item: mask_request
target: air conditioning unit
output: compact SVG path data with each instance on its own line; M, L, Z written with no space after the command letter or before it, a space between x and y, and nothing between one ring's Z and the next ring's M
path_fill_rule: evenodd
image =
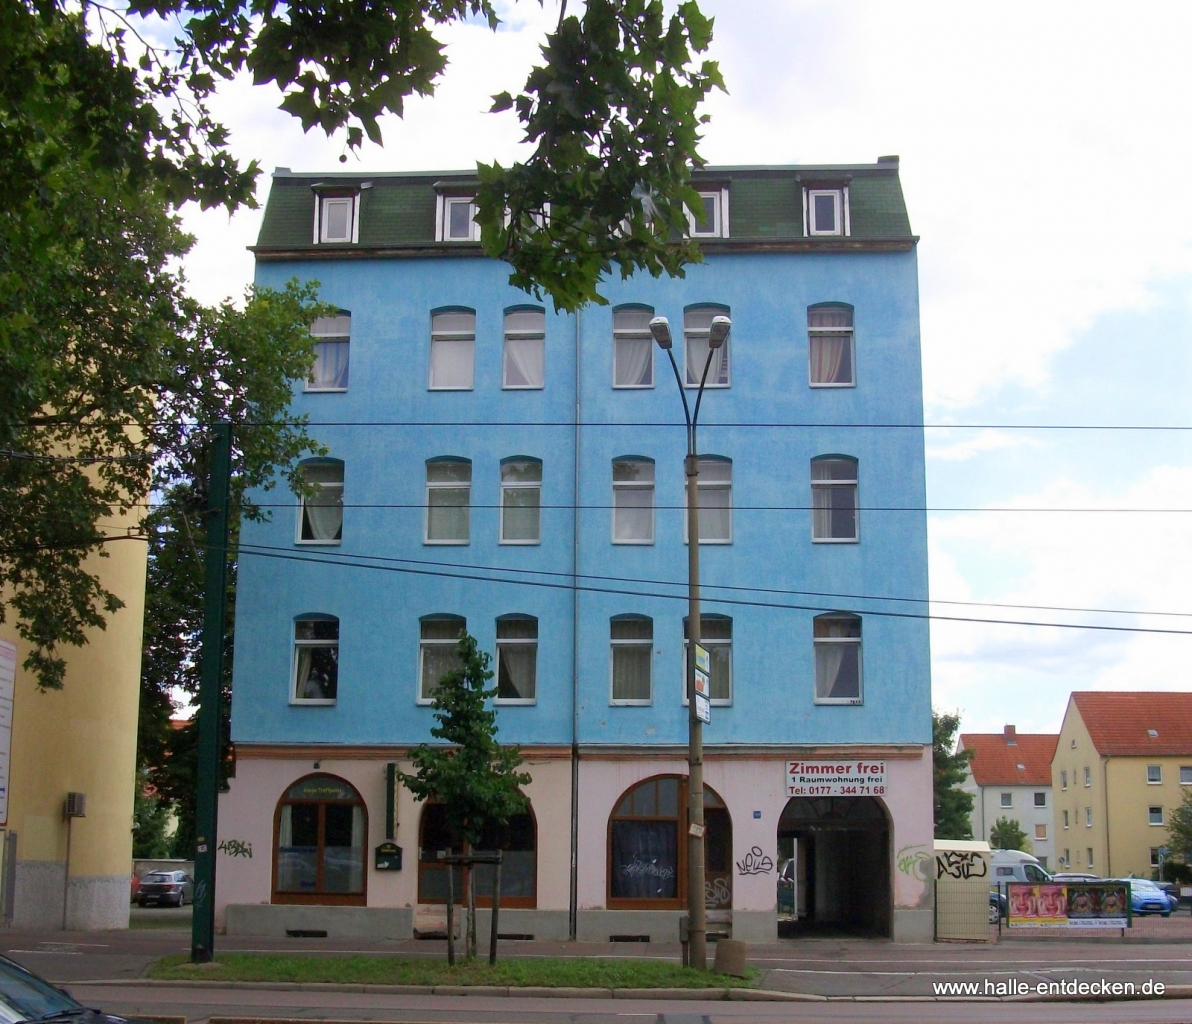
M69 818L86 816L86 794L79 792L69 792L66 797L64 812L64 816Z

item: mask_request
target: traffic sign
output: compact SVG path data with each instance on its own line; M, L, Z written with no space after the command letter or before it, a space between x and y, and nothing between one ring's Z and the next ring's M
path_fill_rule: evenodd
M710 656L708 650L698 643L695 647L696 666L697 672L702 672L706 674L710 674Z

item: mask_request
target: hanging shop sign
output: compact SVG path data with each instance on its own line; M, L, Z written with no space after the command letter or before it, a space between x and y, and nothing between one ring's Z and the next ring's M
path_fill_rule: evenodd
M884 761L845 759L836 760L792 760L786 762L787 796L884 796L886 792L886 767Z
M1007 925L1012 928L1066 927L1071 928L1129 928L1129 893L1127 884L1115 882L1089 882L1038 884L1012 882L1006 885Z

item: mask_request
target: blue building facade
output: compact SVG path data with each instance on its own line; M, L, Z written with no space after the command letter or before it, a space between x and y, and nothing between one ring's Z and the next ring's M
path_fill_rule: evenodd
M220 837L249 844L255 857L221 857L219 913L230 931L279 931L316 920L332 932L405 935L440 928L445 882L434 853L449 843L434 805L417 805L392 777L433 726L432 690L465 628L494 659L501 740L524 747L531 811L493 841L507 848L501 919L514 934L605 939L615 934L673 939L686 898L684 852L686 546L683 414L669 362L649 339L650 317L668 317L681 370L702 369L712 315L731 317L730 339L714 357L699 428L703 639L712 659L712 721L705 728L708 831L707 899L714 927L749 940L835 929L919 939L931 936L928 886L918 869L932 837L926 525L916 255L893 157L868 166L706 169L698 178L708 217L691 225L706 257L681 279L632 278L603 286L609 304L562 316L507 283L507 268L477 251L467 174L276 175L258 247L258 285L313 279L341 315L316 323L320 358L292 405L330 451L305 466L315 497L279 497L271 522L242 526L232 729L238 770L220 804ZM380 844L401 846L401 870L381 866Z

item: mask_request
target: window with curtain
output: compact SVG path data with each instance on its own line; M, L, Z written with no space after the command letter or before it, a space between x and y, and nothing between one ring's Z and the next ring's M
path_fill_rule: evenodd
M843 305L822 305L810 307L807 312L809 351L809 382L812 387L842 387L855 385L854 358L853 308Z
M300 465L303 477L314 493L302 496L299 512L298 542L309 544L338 544L342 541L344 465L340 460L311 460Z
M430 702L444 676L463 667L458 650L459 642L466 630L466 620L462 617L449 615L426 616L420 620L419 701Z
M321 774L308 776L291 786L279 803L276 813L274 899L276 903L346 904L363 905L365 901L367 823L366 808L358 792L345 780L330 775Z
M426 517L425 544L468 544L470 539L470 504L471 462L463 459L445 458L428 460L426 467Z
M536 906L536 825L531 808L512 816L504 826L487 824L475 849L503 851L500 900L501 908L532 908ZM437 858L438 851L448 849L460 852L463 840L452 832L443 804L430 801L424 804L419 825L418 879L418 903L444 904L447 896L447 869ZM475 872L475 897L478 906L490 906L495 882L495 871L493 865L477 865ZM455 867L453 881L454 898L458 903L464 894L461 868Z
M653 358L654 342L648 325L654 314L654 309L645 307L621 307L613 310L613 387L618 388L653 388Z
M729 316L729 307L716 305L689 307L684 314L684 327L686 386L699 387L709 352L709 334L713 318L717 316ZM730 387L730 358L729 353L733 338L729 337L713 355L708 371L706 387Z
M541 309L513 310L505 313L504 324L503 389L540 389L544 387L545 336L545 311Z
M429 377L429 390L469 390L473 388L475 340L475 311L449 311L432 314Z
M614 460L612 467L613 473L613 523L612 538L614 544L654 544L654 500L655 466L652 460L632 458Z
M315 359L310 377L306 384L305 391L346 391L348 387L351 314L342 313L334 316L317 318L311 325L310 333L315 339Z
M339 619L333 616L314 615L296 618L294 632L294 659L293 701L308 703L333 703L337 698L339 631Z
M501 467L500 543L505 544L536 544L540 542L541 530L541 507L542 463L538 459L520 458L503 460Z
M710 664L709 699L714 704L727 705L732 703L732 618L720 615L701 615L700 621L701 637L700 644L708 651ZM685 650L685 657L690 657L690 641L689 618L685 616L683 621ZM685 661L682 689L683 703L687 704L686 681L687 666Z
M698 521L699 529L699 540L701 544L727 544L732 542L732 462L728 459L712 457L699 458L698 466L699 470L697 488L699 503ZM684 509L684 543L688 536L687 513Z
M496 624L497 650L497 700L501 702L532 703L536 698L536 663L538 636L538 620L534 616L510 615L498 618Z
M813 540L818 542L853 541L858 540L858 461L848 456L824 456L811 460L812 519Z
M834 613L817 616L814 620L815 702L827 704L862 704L861 638L861 618L855 615Z
M652 699L653 620L644 616L626 615L610 619L610 634L612 671L611 704L649 704Z

